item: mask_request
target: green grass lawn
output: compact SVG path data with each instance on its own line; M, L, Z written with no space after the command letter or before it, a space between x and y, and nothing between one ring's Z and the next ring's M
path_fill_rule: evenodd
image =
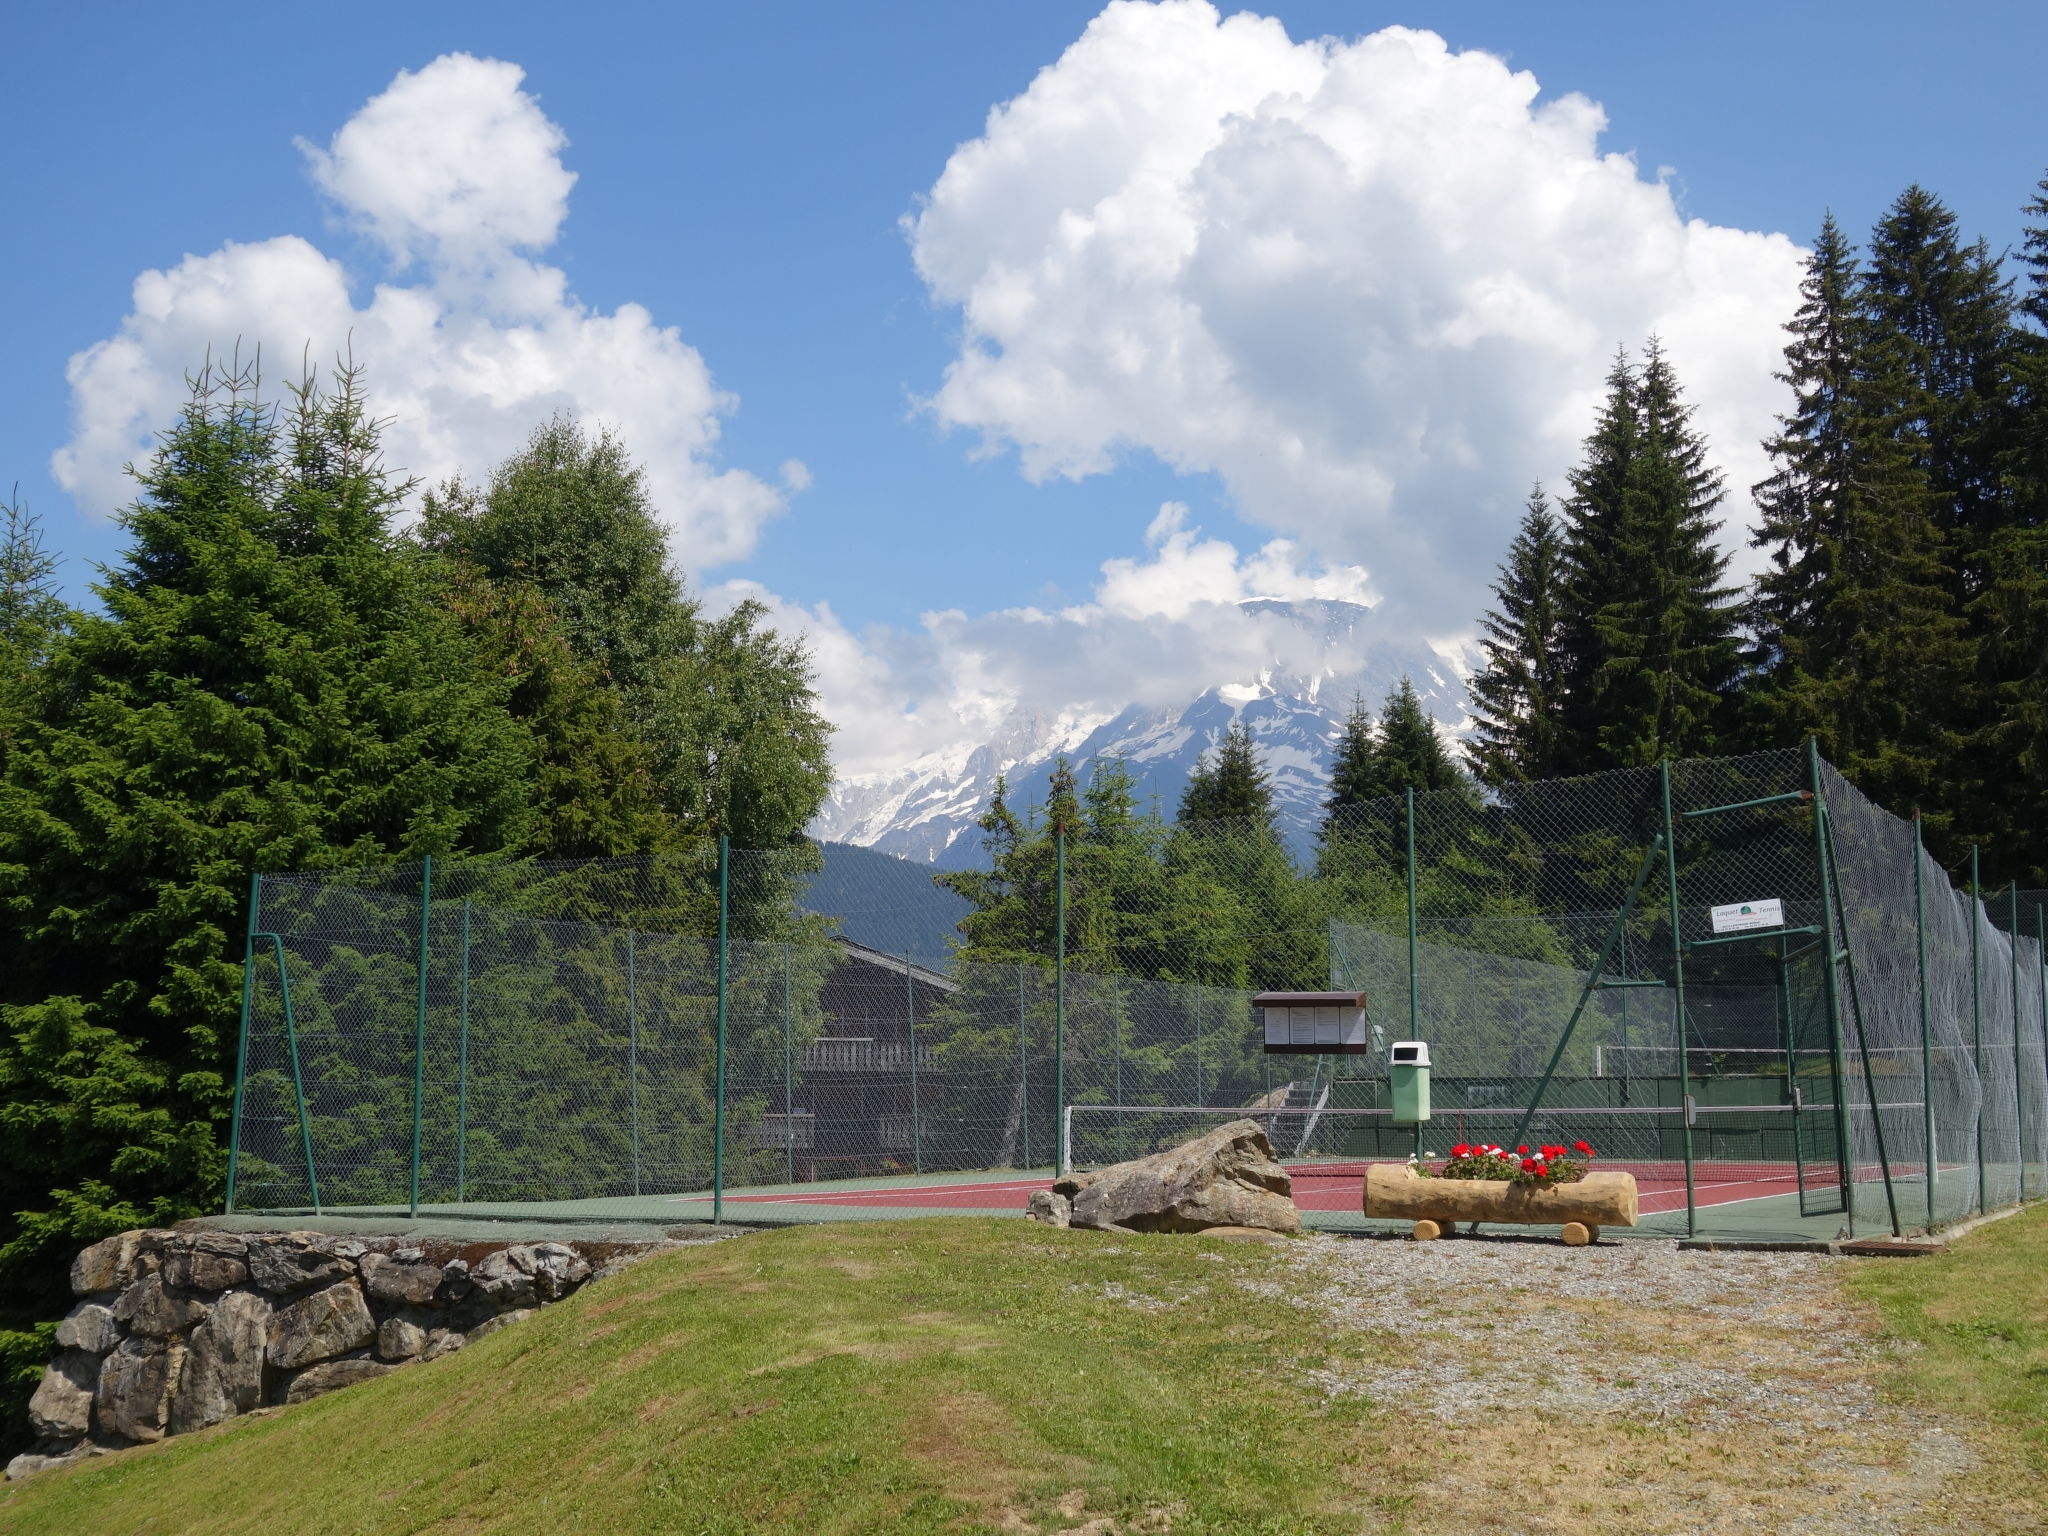
M1974 1423L1985 1438L2008 1447L2038 1475L2048 1475L2048 1203L1966 1234L1947 1254L1908 1262L1872 1261L1850 1271L1849 1288L1879 1308L1889 1332L1913 1346L1901 1352L1895 1383L1903 1395Z
M1377 1498L1358 1473L1385 1449L1383 1422L1356 1400L1332 1404L1300 1382L1299 1367L1377 1348L1366 1334L1330 1340L1302 1311L1243 1287L1281 1262L1274 1249L1214 1240L1117 1238L994 1219L909 1221L776 1231L654 1258L453 1356L306 1404L4 1488L0 1529L25 1535L409 1532L802 1533L1065 1529L1108 1515L1124 1530L1233 1533L1354 1533Z

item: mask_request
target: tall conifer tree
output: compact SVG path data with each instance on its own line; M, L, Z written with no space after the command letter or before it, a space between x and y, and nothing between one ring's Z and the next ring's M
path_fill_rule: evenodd
M1786 745L1813 733L1827 755L1881 801L1905 812L1924 807L1937 827L1945 825L1941 784L1958 747L1955 714L1970 682L1969 646L1951 602L1935 503L1915 422L1901 418L1896 402L1905 361L1898 334L1867 316L1853 250L1829 217L1815 243L1779 377L1793 390L1793 407L1766 445L1776 471L1753 491L1762 517L1753 542L1770 551L1771 566L1759 577L1751 610L1768 738Z
M1559 716L1563 700L1563 536L1540 485L1532 490L1520 527L1494 586L1496 606L1481 619L1482 648L1487 660L1469 686L1477 726L1467 755L1477 776L1489 785L1551 777L1557 770Z
M1576 773L1714 752L1739 664L1735 592L1723 584L1727 562L1714 543L1722 489L1668 360L1653 338L1639 373L1619 359L1609 377L1609 396L1586 446L1586 461L1572 473L1573 495L1566 504L1565 706L1562 712L1560 767Z

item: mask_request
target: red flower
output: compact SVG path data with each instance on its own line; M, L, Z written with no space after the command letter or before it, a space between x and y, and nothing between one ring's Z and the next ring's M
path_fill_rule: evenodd
M1453 1146L1452 1150L1452 1157L1464 1157L1468 1155L1471 1150L1468 1144L1459 1143Z
M1544 1178L1549 1176L1549 1170L1546 1168L1539 1168L1534 1171L1538 1178Z
M1532 1159L1525 1159L1521 1162L1521 1169L1526 1173L1534 1173L1538 1171L1538 1164Z
M1593 1149L1585 1140L1579 1140L1573 1144L1575 1150L1590 1157L1593 1153Z
M1529 1150L1526 1145L1521 1145L1516 1148L1517 1153L1526 1156Z

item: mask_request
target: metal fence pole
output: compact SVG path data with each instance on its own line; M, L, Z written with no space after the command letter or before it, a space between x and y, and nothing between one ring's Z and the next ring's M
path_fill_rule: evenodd
M716 966L713 1182L713 1223L722 1222L724 1174L724 1129L726 1102L726 1056L728 1011L729 875L730 853L728 836L721 834L718 840L718 909Z
M431 900L431 854L422 856L421 889L421 909L417 971L417 993L409 1214L416 1219L419 1209L423 1126L426 1028L427 1023Z
M2037 973L2039 978L2041 1039L2044 1063L2044 1069L2048 1069L2048 909L2037 903L2036 910L2037 936ZM2048 1070L2044 1070L2043 1090L2048 1092Z
M1022 1142L1020 1167L1027 1169L1033 1166L1029 1152L1029 1089L1027 1012L1025 967L1021 961L1015 965L1017 988L1017 1021L1019 1053L1020 1113L1019 1117Z
M1847 1112L1847 1077L1843 1046L1838 974L1841 948L1837 941L1837 913L1828 876L1829 865L1826 818L1822 795L1823 783L1816 737L1807 738L1817 869L1821 889L1823 988L1828 1015L1830 1066L1833 1082L1834 1115L1841 1186L1847 1229L1852 1237L1855 1231L1853 1173L1854 1167Z
M1898 1213L1896 1188L1883 1116L1879 1084L1870 1053L1866 1020L1860 1002L1860 986L1855 959L1855 947L1849 938L1846 907L1841 894L1839 868L1833 848L1832 821L1823 802L1816 795L1816 814L1823 831L1823 875L1832 898L1842 935L1840 956L1846 963L1850 1004L1855 1020L1860 1068L1870 1104L1873 1136L1886 1198L1887 1213L1893 1237L1904 1235Z
M1978 1103L1976 1117L1976 1154L1980 1214L1988 1210L1988 1186L1985 1156L1985 1119L1988 1106L1983 1070L1980 971L1980 932L1982 913L1979 879L1979 849L1974 843L1971 848L1971 884L1970 929L1972 1042L1973 1067L1976 1077Z
M254 871L251 876L245 944L244 972L238 1037L237 1062L231 1113L230 1147L224 1199L224 1213L233 1214L235 1205L244 1096L253 993L253 957L255 937L259 924L262 875Z
M1927 1227L1931 1232L1937 1223L1936 1194L1938 1175L1938 1153L1932 1090L1931 1008L1927 967L1924 880L1921 815L1916 811L1913 818L1914 845L1913 849L1916 934L1916 954L1922 1054L1923 1124Z
M457 1204L466 1201L466 1134L468 1091L471 917L471 902L466 898L462 904L462 938L459 989L458 1118L456 1145L457 1161Z
M1405 787L1406 881L1409 1036L1411 1040L1419 1039L1418 919L1416 842L1415 835L1415 800L1413 787Z
M2016 878L2010 886L2010 929L2008 937L2010 964L2016 1127L2016 1156L2015 1160L2019 1200L2024 1201L2026 1197L2025 1171L2026 1133L2024 1110L2023 1075L2020 1045L2020 1030L2018 942L2020 938L2018 888Z
M631 1149L631 1189L635 1198L641 1194L641 1152L638 1065L637 994L637 945L635 932L629 928L626 934L627 958L629 1044L629 1102Z
M281 935L270 933L261 936L272 939L279 970L280 992L301 1135L302 1149L314 1213L319 1216L322 1209L310 1129L310 1114L304 1087L300 1053L284 943Z
M794 1185L793 1058L793 1024L791 994L791 946L786 940L783 945L782 1007L784 1042L784 1105L787 1181Z
M904 955L908 1045L911 1097L911 1124L914 1171L922 1174L921 1136L921 1115L916 1023L916 997L912 954L907 950Z
M1685 1185L1688 1237L1697 1236L1696 1184L1692 1132L1693 1110L1688 1058L1688 1039L1683 942L1669 760L1660 761L1660 783L1664 829L1664 845L1673 973L1674 1011L1680 1095L1681 1147Z
M1066 922L1067 895L1064 826L1056 824L1054 830L1056 862L1056 918L1054 1040L1054 1142L1056 1153L1063 1153L1065 1146L1063 1137L1065 1088L1064 1082Z

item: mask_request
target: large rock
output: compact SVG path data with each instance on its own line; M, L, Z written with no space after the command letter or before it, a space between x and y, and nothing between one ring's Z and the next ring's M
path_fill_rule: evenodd
M102 1362L93 1405L98 1433L140 1442L161 1439L165 1433L169 1403L183 1366L185 1351L180 1341L131 1335Z
M168 1427L173 1435L203 1428L260 1406L271 1304L260 1295L245 1291L229 1293L216 1302L188 1342L188 1352L172 1403Z
M273 1293L288 1294L339 1280L351 1274L349 1264L320 1246L318 1234L298 1232L251 1240L248 1244L247 1259L252 1282L259 1288Z
M90 1428L95 1384L101 1367L99 1355L76 1349L64 1349L53 1358L29 1403L29 1419L37 1434L56 1439L68 1439L84 1435Z
M153 1274L136 1282L120 1295L111 1309L114 1318L127 1326L131 1333L155 1337L168 1336L188 1328L206 1315L207 1308L203 1302L178 1294L166 1285L162 1274Z
M121 1336L121 1329L110 1307L90 1301L81 1301L75 1305L59 1325L55 1341L60 1349L82 1350L95 1355L106 1354L117 1345Z
M71 1265L69 1279L74 1295L84 1296L121 1291L133 1284L143 1272L138 1263L143 1232L131 1231L112 1236L81 1251Z
M572 1249L560 1243L546 1243L514 1245L490 1255L472 1268L469 1279L501 1309L527 1308L559 1299L588 1277L591 1267Z
M1029 1213L1052 1224L1106 1230L1146 1232L1191 1232L1219 1226L1253 1227L1288 1233L1300 1231L1300 1215L1291 1198L1291 1180L1259 1126L1247 1118L1223 1125L1167 1152L1056 1181L1049 1192L1068 1202L1064 1224L1056 1201L1033 1202Z
M273 1313L267 1325L268 1359L276 1367L288 1370L326 1360L366 1346L376 1336L376 1325L359 1287L352 1279L327 1286Z
M166 1245L163 1261L163 1275L170 1285L201 1291L226 1291L248 1281L247 1240L239 1235L208 1231L181 1234Z
M428 1341L428 1332L416 1323L404 1318L392 1317L384 1320L379 1328L377 1340L377 1354L386 1361L400 1362L414 1358L422 1353Z
M364 1254L359 1263L365 1289L373 1299L397 1305L425 1305L432 1301L443 1280L443 1271L440 1266L422 1262L400 1262L381 1253Z
M356 1358L316 1364L303 1371L292 1380L285 1397L287 1403L295 1404L330 1391L388 1374L401 1367L364 1358Z

